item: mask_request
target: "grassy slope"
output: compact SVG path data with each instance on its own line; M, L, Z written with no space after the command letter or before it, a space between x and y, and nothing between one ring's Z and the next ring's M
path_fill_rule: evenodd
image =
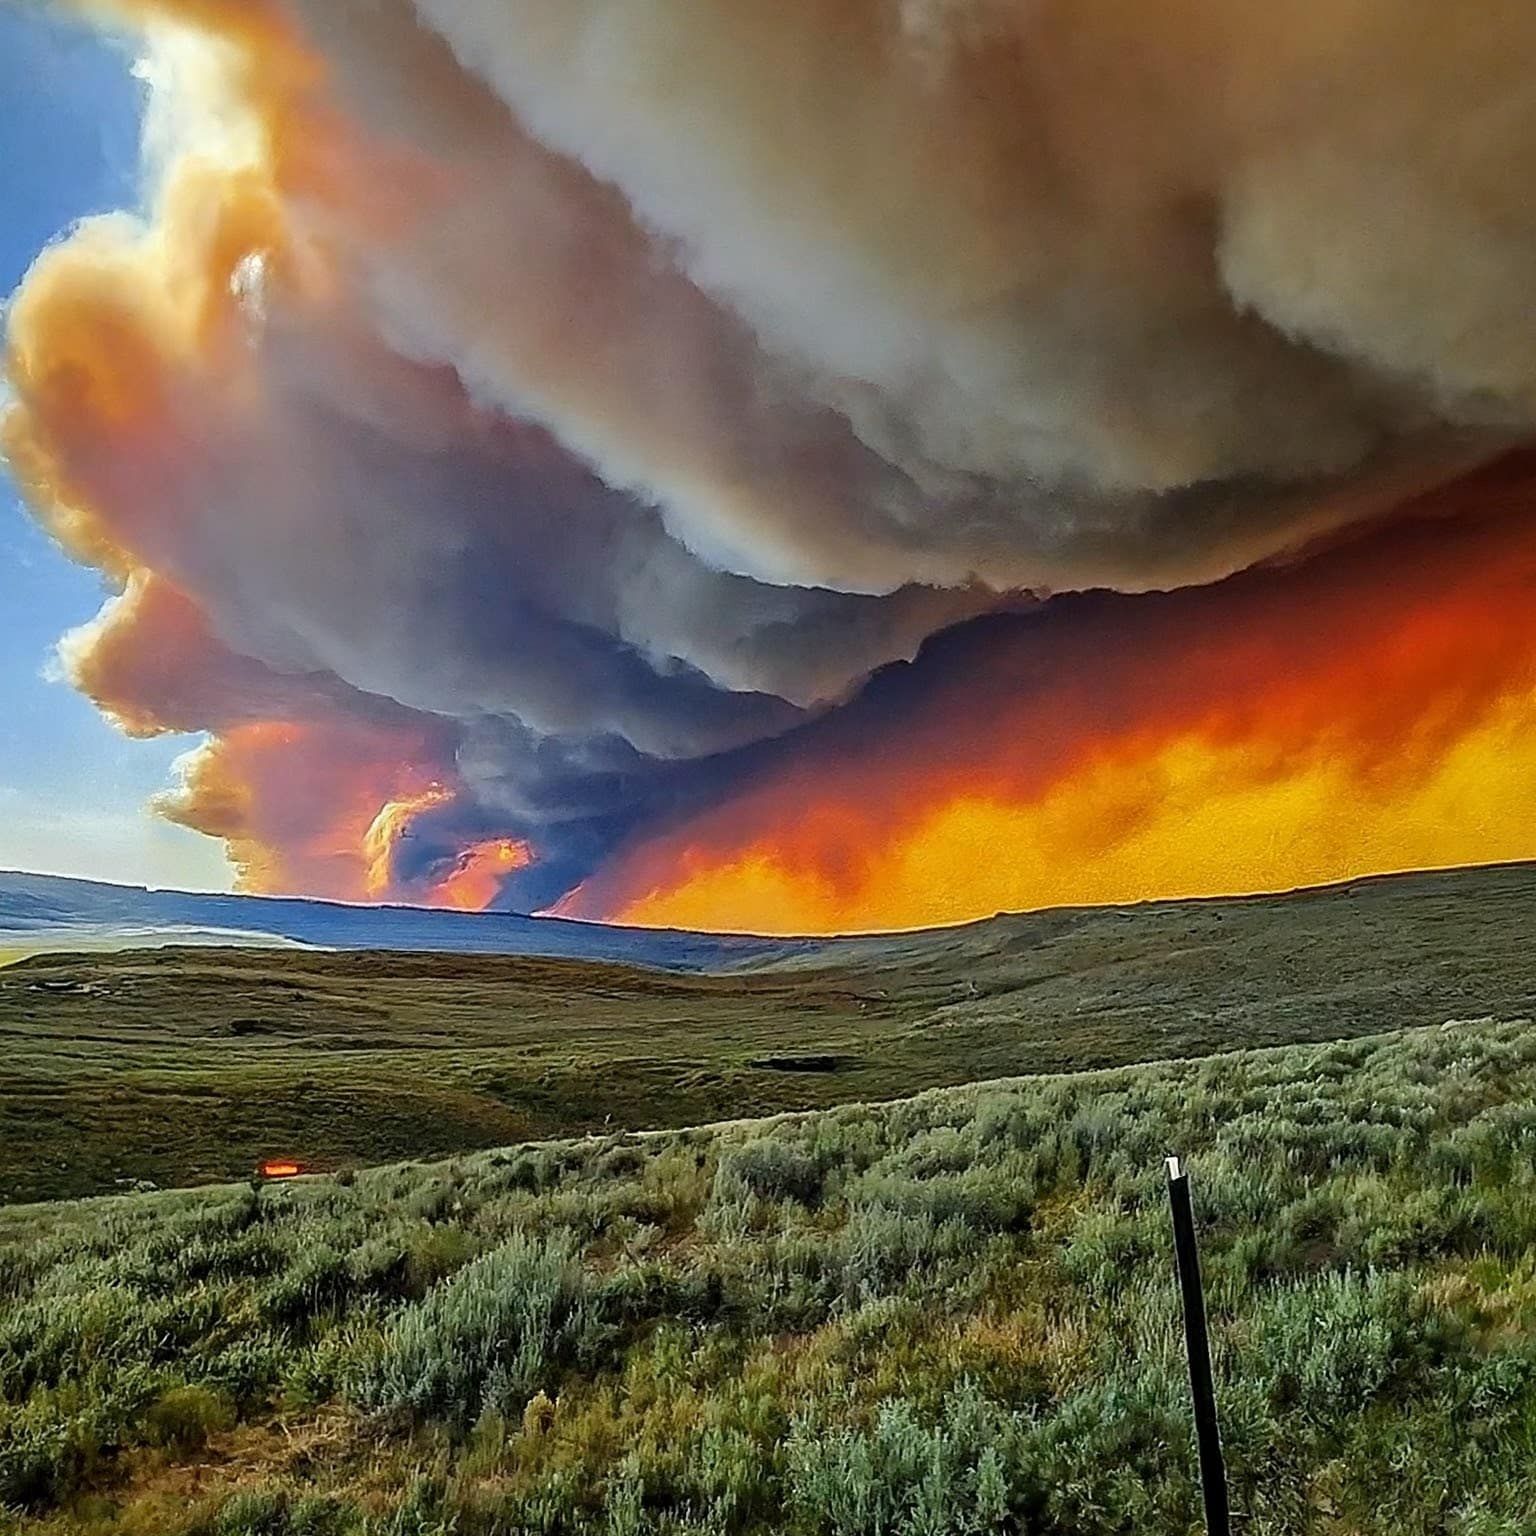
M0 1201L77 1196L110 1189L118 1178L180 1184L242 1175L264 1154L291 1153L320 1168L456 1151L606 1127L659 1127L883 1097L985 1077L1082 1069L1238 1047L1350 1036L1459 1016L1522 1015L1536 1008L1529 935L1536 931L1536 869L1520 867L1397 878L1287 897L1039 913L944 931L841 943L772 969L707 976L666 975L616 965L489 957L193 949L31 959L0 974Z
M203 1532L215 1536L490 1536L490 1532L725 1533L1098 1536L1192 1532L1197 1511L1160 1160L1177 1148L1194 1164L1234 1498L1249 1536L1310 1532L1512 1536L1536 1528L1536 1030L1480 1023L1077 1076L993 1083L770 1122L549 1144L253 1191L232 1187L0 1212L0 1498L29 1503L28 1535Z

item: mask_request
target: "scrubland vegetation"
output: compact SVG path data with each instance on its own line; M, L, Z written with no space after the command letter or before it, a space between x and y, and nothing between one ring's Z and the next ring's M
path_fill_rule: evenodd
M1365 1035L1463 1016L1525 1017L1536 1008L1529 954L1536 925L1536 865L1393 877L1287 896L1019 914L959 928L793 947L789 959L701 976L602 962L507 956L194 949L35 957L0 974L0 1204L105 1194L142 1180L168 1187L245 1177L260 1158L290 1155L324 1172L611 1129L656 1129L910 1095L918 1090L1025 1073L1070 1072L1227 1050Z
M1054 1536L1194 1531L1198 1505L1161 1158L1178 1149L1193 1165L1234 1502L1244 1533L1409 1533L1510 1536L1536 1529L1536 1033L1528 1024L1479 1023L1083 1075L999 1082L767 1122L546 1144L266 1188L224 1187L0 1212L0 1494L24 1532L193 1536L488 1536L492 1532L958 1536L997 1531Z

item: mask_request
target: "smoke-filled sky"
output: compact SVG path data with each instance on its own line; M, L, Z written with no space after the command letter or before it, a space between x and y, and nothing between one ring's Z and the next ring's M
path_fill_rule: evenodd
M155 804L164 821L221 840L244 887L780 931L910 925L1042 903L1276 888L1372 870L1536 855L1533 413L1536 409L1536 11L1492 0L1473 29L1433 0L1136 0L747 0L705 9L671 0L103 0L69 9L128 39L144 83L142 209L88 220L37 258L9 310L4 454L40 525L116 594L59 648L59 669L122 730L140 739L204 735Z

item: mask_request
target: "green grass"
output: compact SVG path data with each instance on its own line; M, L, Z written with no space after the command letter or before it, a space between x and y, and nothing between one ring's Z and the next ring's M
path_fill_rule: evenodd
M1510 1536L1536 1528L1536 1031L1527 1023L1480 1023L1072 1076L996 1082L763 1122L554 1142L272 1187L235 1186L0 1211L0 1489L27 1535L257 1536L536 1532L952 1536L995 1531L1080 1536L1194 1532L1199 1516L1161 1163L1175 1149L1193 1165L1233 1497L1247 1536L1316 1532Z
M288 1153L321 1170L448 1153L578 1132L664 1127L882 1098L994 1076L1073 1071L1228 1049L1354 1036L1463 1016L1522 1016L1536 1009L1529 935L1536 930L1536 870L1522 866L1376 881L1289 897L1040 913L939 932L854 941L773 969L702 976L663 974L616 965L490 957L193 949L34 957L0 972L0 1202L84 1196L143 1179L166 1187L244 1176L261 1157Z

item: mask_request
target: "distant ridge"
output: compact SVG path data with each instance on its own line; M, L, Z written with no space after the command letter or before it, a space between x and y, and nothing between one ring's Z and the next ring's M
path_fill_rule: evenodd
M553 1137L689 1125L881 1099L968 1081L1092 1069L1286 1043L1345 1039L1456 1020L1536 1021L1536 865L1390 876L1277 896L1061 909L1006 915L951 928L825 940L767 940L619 929L560 921L141 891L45 877L0 875L0 959L32 958L0 968L0 1204L105 1193L127 1178L167 1185L239 1178L274 1151L324 1167L361 1166Z
M1366 909L1395 924L1425 922L1444 901L1481 906L1491 924L1536 924L1536 860L1365 876L1278 893L1160 899L1120 904L1066 906L1000 914L957 924L837 937L772 937L639 928L511 913L471 913L397 905L371 906L315 899L183 892L0 869L0 953L180 945L293 945L336 950L380 950L570 958L628 963L677 972L799 968L830 963L859 966L926 961L947 965L1092 924L1147 923L1159 914L1237 918L1266 912L1339 916Z
M742 963L786 959L818 947L814 942L650 930L506 913L468 913L401 906L358 906L318 900L155 890L56 876L0 870L0 949L64 949L177 944L293 944L332 949L378 949L541 956L620 961L679 971L707 970Z

